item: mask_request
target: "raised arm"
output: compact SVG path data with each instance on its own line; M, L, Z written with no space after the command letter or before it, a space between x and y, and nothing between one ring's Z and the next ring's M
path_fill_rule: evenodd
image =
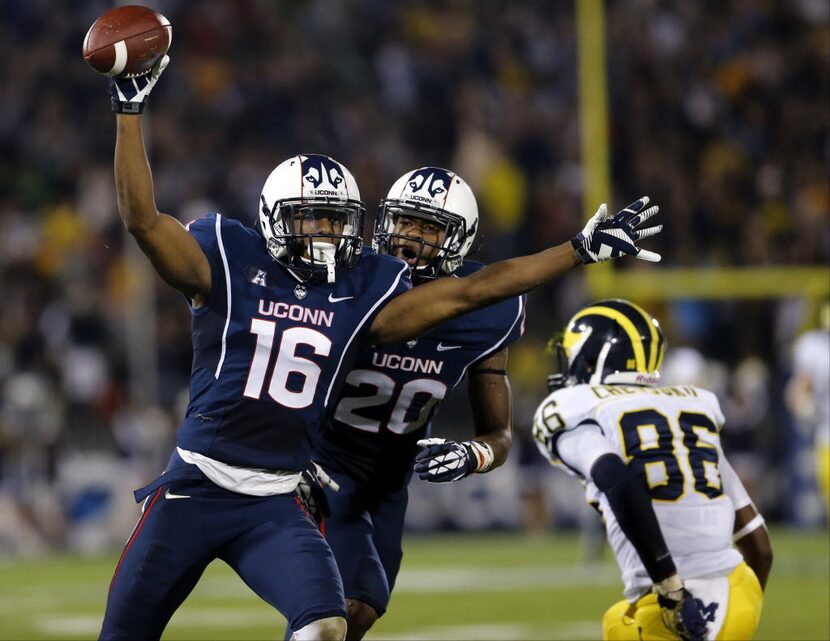
M636 241L656 234L662 229L661 225L639 230L637 226L660 211L657 205L646 209L650 199L644 196L610 218L604 203L579 235L570 241L538 253L495 263L465 278L440 278L412 289L389 302L375 318L371 330L371 340L375 343L398 342L416 337L439 323L526 292L559 278L579 264L597 262L625 255L632 255L655 263L661 256L637 247Z
M437 438L422 439L418 443L422 448L416 458L415 469L421 479L433 482L456 481L476 473L484 473L502 465L507 458L512 444L512 397L506 369L507 365L507 348L470 367L468 382L470 403L473 413L476 436L475 440L459 442Z
M192 299L195 306L200 306L211 290L211 274L209 262L197 242L179 221L169 215L158 212L155 201L152 177L145 149L141 127L143 101L167 64L156 66L150 78L131 80L111 80L112 105L116 112L115 179L119 212L126 228L134 237L161 277L168 283ZM133 87L142 89L131 91Z

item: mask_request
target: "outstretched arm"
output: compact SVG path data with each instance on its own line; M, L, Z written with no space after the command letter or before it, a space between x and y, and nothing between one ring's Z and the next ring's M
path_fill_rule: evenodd
M474 419L476 438L471 441L457 442L440 438L423 439L417 443L422 447L416 459L415 470L421 479L433 482L456 481L476 473L484 473L502 465L507 458L512 444L512 397L506 369L507 365L507 348L471 366L468 376L469 397Z
M197 242L178 220L157 210L154 194L153 182L144 144L141 125L143 102L150 90L131 91L147 82L151 89L166 64L166 59L153 72L150 78L131 80L111 80L111 92L113 96L113 108L116 113L115 180L119 212L126 228L134 237L161 277L168 283L192 299L195 306L200 306L211 290L211 274L208 260ZM135 102L135 97L140 97L139 107Z
M661 256L637 247L636 241L656 234L662 229L660 225L644 229L636 228L660 210L655 206L645 209L650 200L645 196L609 218L604 203L582 231L571 241L532 255L509 259L490 265L465 278L440 278L412 289L389 302L375 318L371 330L371 340L377 344L403 341L419 336L437 324L523 293L557 279L581 263L599 262L624 255L633 255L644 260L659 261Z

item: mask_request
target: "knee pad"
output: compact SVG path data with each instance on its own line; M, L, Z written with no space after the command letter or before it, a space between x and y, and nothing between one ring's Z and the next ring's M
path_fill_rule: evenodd
M346 620L341 617L328 617L311 622L294 632L291 637L291 641L341 641L345 638L347 626Z

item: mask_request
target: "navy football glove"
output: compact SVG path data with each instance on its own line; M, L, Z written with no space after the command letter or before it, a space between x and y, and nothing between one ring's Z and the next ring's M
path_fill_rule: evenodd
M324 487L328 487L335 491L339 491L340 487L318 464L312 461L310 467L303 472L299 483L296 489L297 494L315 523L320 527L324 520L331 514L329 504L325 494Z
M607 205L603 203L581 232L572 239L571 243L583 263L591 263L600 262L625 255L632 255L640 259L652 262L660 262L661 255L637 247L636 241L656 235L662 230L662 225L640 229L636 228L659 211L659 207L655 206L645 209L651 199L644 196L611 217L607 214Z
M478 472L486 472L492 465L494 458L493 450L488 444L477 441L466 441L459 443L449 440L438 438L420 439L416 444L422 448L416 456L414 470L418 473L419 479L438 483L456 481Z
M142 114L145 101L171 59L166 54L148 73L140 77L128 78L109 78L109 91L111 98L112 110L117 113L136 114Z
M692 595L686 588L678 591L664 595L658 594L658 603L661 609L661 615L665 626L675 634L683 641L705 641L708 633L705 614L700 610L701 602Z

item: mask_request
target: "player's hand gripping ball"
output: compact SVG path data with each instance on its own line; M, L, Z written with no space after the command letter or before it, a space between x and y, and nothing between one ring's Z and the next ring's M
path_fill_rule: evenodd
M172 37L172 28L166 17L146 7L131 5L115 8L101 15L91 26L84 39L83 48L84 59L98 72L107 76L117 78L136 78L148 74L169 49Z

